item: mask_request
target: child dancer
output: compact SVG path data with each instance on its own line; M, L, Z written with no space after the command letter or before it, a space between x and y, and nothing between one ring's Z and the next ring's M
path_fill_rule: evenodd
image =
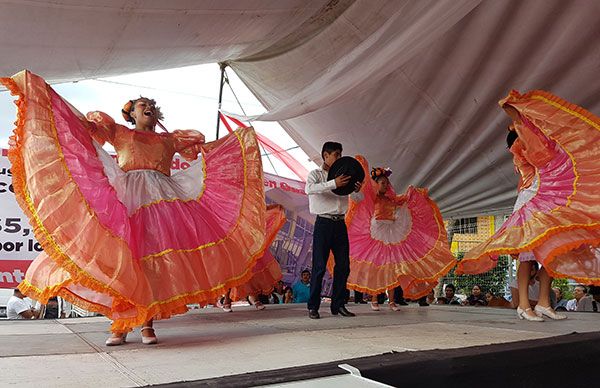
M371 169L371 181L364 184L361 191L365 199L359 202L351 201L350 208L346 220L350 242L350 275L348 281L348 288L374 295L388 290L390 309L397 311L398 307L394 301L394 288L401 285L405 296L414 299L426 296L437 283L438 278L447 273L455 264L456 260L449 249L444 224L439 210L433 201L428 197L426 189L418 189L410 186L404 195L396 195L389 181L392 170L379 167ZM368 168L366 160L360 156L356 156L367 172ZM373 296L372 309L379 310L379 302Z

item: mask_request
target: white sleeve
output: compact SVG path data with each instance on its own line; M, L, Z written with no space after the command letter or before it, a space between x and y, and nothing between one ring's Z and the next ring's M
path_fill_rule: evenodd
M326 182L318 182L319 180L318 174L317 170L312 170L309 174L306 181L305 190L306 194L315 194L324 193L332 190L336 188L335 180L331 180Z
M22 299L20 299L14 303L15 312L18 314L20 314L26 311L31 309L31 305L26 301Z

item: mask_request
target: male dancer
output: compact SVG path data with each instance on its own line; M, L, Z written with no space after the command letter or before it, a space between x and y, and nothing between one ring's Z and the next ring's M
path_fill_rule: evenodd
M310 213L316 215L313 237L312 268L312 274L310 284L310 297L308 302L309 318L314 319L320 319L319 310L321 298L322 280L326 270L326 265L330 252L333 252L335 263L333 278L333 288L331 300L331 314L347 317L356 316L345 308L346 284L349 273L349 244L346 226L344 218L348 207L348 198L334 194L331 190L345 186L349 183L351 176L341 175L332 180L327 181L328 170L334 162L342 156L342 144L335 142L326 142L322 149L322 157L324 162L321 167L310 172L308 176L305 190L308 195ZM357 201L363 198L359 192L362 182L357 182L355 186L355 192L350 195Z

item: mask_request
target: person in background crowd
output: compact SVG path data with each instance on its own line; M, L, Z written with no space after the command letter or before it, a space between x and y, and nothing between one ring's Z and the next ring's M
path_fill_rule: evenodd
M567 304L567 311L589 312L593 311L592 297L587 294L587 290L585 286L581 285L577 285L574 289L574 299L569 300Z
M434 290L432 289L426 297L426 302L429 304L436 304L436 300Z
M282 280L279 280L275 285L274 289L270 296L269 301L271 304L280 304L284 303L284 294L285 288L284 284Z
M568 302L568 300L564 298L562 290L558 287L551 288L553 289L551 290L555 293L556 299L556 303L554 307L555 310L562 311L566 311L566 306Z
M293 294L293 303L308 303L310 296L310 288L311 284L310 282L311 276L311 272L305 269L301 273L301 278L293 284L292 288Z
M294 303L294 297L292 288L288 286L288 287L285 288L284 292L284 296L283 303L287 303L286 304L290 303Z
M445 286L444 293L444 297L441 297L437 299L437 304L439 304L460 305L461 303L459 299L455 294L455 286L452 284L448 284Z
M15 288L13 294L9 299L7 303L7 318L15 320L18 319L37 319L39 315L39 311L34 309L28 299L24 299L27 297L17 288Z
M486 301L488 302L487 306L490 307L495 307L510 308L512 307L510 302L508 301L503 297L495 295L492 291L487 291L486 294Z
M481 286L475 284L472 288L472 292L470 296L463 302L463 305L476 306L487 306L488 303L483 293L482 292Z

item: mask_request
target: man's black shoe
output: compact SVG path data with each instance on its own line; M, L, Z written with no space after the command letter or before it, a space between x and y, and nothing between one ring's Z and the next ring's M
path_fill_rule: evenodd
M429 302L428 304L427 302L423 300L419 300L418 305L424 307L429 306Z
M399 305L406 306L409 304L404 300L402 300L396 303Z
M309 310L309 318L314 319L319 319L320 317L319 312L316 310Z
M340 307L338 311L341 316L348 317L354 317L355 315L355 314L349 311L344 307ZM338 315L336 314L334 314L334 315ZM333 315L333 311L332 313Z

